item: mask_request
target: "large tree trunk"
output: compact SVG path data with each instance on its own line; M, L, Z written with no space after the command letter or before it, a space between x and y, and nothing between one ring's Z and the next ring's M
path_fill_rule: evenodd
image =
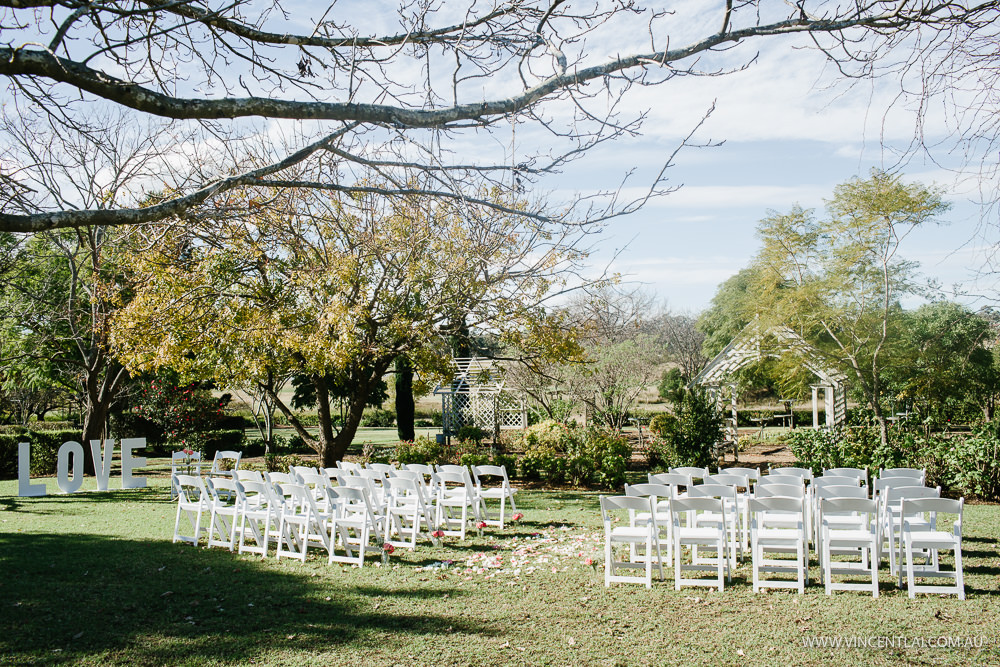
M413 370L407 357L401 355L396 358L395 365L395 405L398 437L402 441L413 441L415 437L415 405L412 386L413 378Z
M83 415L82 442L85 452L89 451L90 440L105 440L108 436L108 418L118 390L127 373L125 369L116 362L110 360L102 353L98 353L93 364L89 366L85 384L85 409ZM84 466L85 474L95 475L95 463L91 456L84 456ZM118 434L120 438L129 434Z

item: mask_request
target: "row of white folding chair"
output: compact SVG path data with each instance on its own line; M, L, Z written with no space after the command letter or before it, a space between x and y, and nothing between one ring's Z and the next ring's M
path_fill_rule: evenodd
M600 496L600 503L605 532L605 586L618 582L640 582L651 588L653 565L657 567L659 578L663 579L663 565L662 530L655 496ZM720 592L731 575L728 557L724 502L720 499L705 497L701 498L675 498L669 501L675 588L679 590L684 585L717 585ZM684 571L716 571L717 577L712 580L684 577ZM627 558L617 559L614 548L616 544L628 545ZM717 556L713 559L696 556L699 547L705 550L714 550ZM618 575L619 570L638 569L645 571L641 576ZM692 550L692 562L686 563L682 557L685 546ZM722 517L722 521L699 521L698 517L703 514L715 517ZM615 516L616 512L628 512L628 521ZM637 516L649 518L644 522L632 521ZM643 546L643 553L638 553L638 546Z

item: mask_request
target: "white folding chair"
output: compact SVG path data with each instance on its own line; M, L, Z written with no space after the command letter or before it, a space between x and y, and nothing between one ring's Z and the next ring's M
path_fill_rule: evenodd
M843 478L849 482L845 485L825 485L816 488L811 495L811 501L813 505L813 530L817 553L821 570L823 565L824 551L822 543L822 523L824 518L822 511L822 501L841 498L856 499L868 499L867 489L856 485L857 480L850 478ZM857 514L853 512L836 513L826 518L835 530L841 527L846 529L854 527L858 524ZM876 505L876 520L878 517L878 503L873 500ZM849 553L861 553L856 549L851 549ZM839 553L843 550L837 549L835 553ZM878 552L875 552L874 556L878 557Z
M675 590L680 590L682 586L717 586L720 592L724 589L725 580L731 580L730 560L727 551L728 539L725 515L725 504L722 499L711 497L688 497L672 499L670 505L674 543L673 547L675 580ZM682 574L686 571L716 571L716 579L694 578L685 578ZM716 558L709 560L697 555L698 546L716 552ZM685 545L691 549L691 562L686 565L683 561L683 552ZM707 514L714 520L698 521L698 514ZM721 515L723 520L713 519Z
M317 467L290 465L289 468L289 473L301 484L302 474L318 474L320 471Z
M266 482L247 479L241 482L244 491L245 503L238 530L239 536L238 553L256 553L265 558L268 554L271 537L278 538L280 527L280 504L275 498L273 486Z
M301 484L290 483L278 485L278 489L285 499L281 507L276 557L279 561L282 556L295 558L305 563L309 546L318 546L326 549L328 553L332 553L330 530L328 522L318 509L311 489Z
M433 532L435 517L426 497L422 476L418 473L407 471L398 471L402 473L410 473L411 477L401 476L389 477L387 491L388 498L385 527L385 542L398 546L408 546L415 550L419 538ZM391 539L394 534L398 536L397 540Z
M196 547L202 533L207 533L209 527L201 525L202 513L211 513L211 497L205 485L203 478L184 474L178 474L174 476L177 488L177 511L175 519L175 528L172 542L185 541L190 543ZM181 519L182 515L186 518L191 530L191 535L182 535L181 530Z
M210 472L210 475L218 475L231 474L231 472L239 469L242 453L230 450L216 451Z
M208 546L222 546L233 552L236 548L236 537L237 529L246 501L242 485L234 479L227 477L210 477L205 485L210 494L210 506L211 510L208 537Z
M901 564L897 559L897 553L902 527L902 510L901 505L903 500L913 500L925 498L940 498L940 487L933 488L921 486L894 486L884 490L880 497L882 503L881 510L881 517L883 542L888 544L890 568L890 574L896 576L900 571ZM918 517L911 517L912 528L919 521ZM906 478L912 481L917 481L913 478Z
M879 596L878 580L880 540L878 514L878 503L875 499L837 497L820 499L820 558L826 595L830 595L835 590L870 591L875 599ZM833 574L844 575L868 575L871 583L834 581ZM833 560L834 554L855 553L860 554L860 561ZM828 494L834 489L855 489L860 487L850 486L846 487L826 487L823 491Z
M753 578L753 587L755 594L762 588L792 588L802 594L808 582L808 537L805 506L806 498L771 497L750 499L749 505ZM766 516L777 513L788 518L779 526L767 526ZM761 573L795 574L795 580L762 577ZM794 553L794 559L766 558L767 553Z
M506 503L510 502L511 513L517 512L514 497L517 489L510 486L507 470L505 466L483 465L471 467L476 492L480 500L482 521L490 525L498 526L502 531L504 527ZM491 518L485 500L500 500L499 514L497 518ZM485 486L484 482L495 484L493 486Z
M908 594L910 598L915 598L916 593L956 594L960 600L965 600L964 577L962 554L962 517L964 498L958 500L939 498L905 499L901 500L902 531L899 555L900 565L899 586L902 587L902 563L905 558ZM952 550L954 554L954 571L945 571L940 569L938 553L943 550ZM954 585L933 585L917 584L917 577L928 577L947 578L954 580ZM957 515L951 531L937 529L937 520L941 514ZM934 554L931 564L922 566L914 564L914 554L926 552Z
M656 513L652 498L648 497L620 496L600 496L600 503L605 536L605 586L610 587L611 583L644 583L647 588L652 587L652 570L655 559L658 568L659 578L663 579L662 562L649 556L640 562L633 562L629 556L627 560L617 560L615 553L614 544L629 544L628 554L632 553L631 545L643 544L647 556L660 552L659 541L659 528L656 522ZM643 525L632 526L621 517L615 517L616 512L635 514L647 514L652 518ZM633 569L643 570L643 575L629 575L615 574L620 570L630 570Z
M171 500L176 499L177 495L177 488L175 482L176 475L181 474L186 474L201 477L201 452L192 450L190 454L184 451L176 451L171 453Z
M473 520L477 523L481 520L479 500L467 468L460 472L443 470L435 473L437 496L435 505L436 511L436 523L445 535L457 536L464 541L468 522Z
M670 501L674 496L675 491L673 487L667 485L646 483L646 484L625 485L625 496L651 498L656 514L655 520L659 530L659 544L660 550L656 554L657 561L670 567L672 560L672 526L670 514ZM651 519L650 514L645 512L629 512L630 525L634 527L646 525ZM630 556L633 562L640 562L650 554L638 554L634 542L630 547L632 551Z
M745 474L725 472L721 472L705 478L705 484L719 484L734 488L735 504L733 515L737 522L740 536L739 553L741 555L750 549L748 502L751 490L750 478Z
M384 518L375 514L367 491L362 488L347 486L334 488L331 490L337 510L331 522L331 546L328 563L341 562L355 564L363 568L366 553L382 553L381 545L371 545L371 538L380 539L386 530L383 524ZM338 542L343 550L343 554L337 551Z

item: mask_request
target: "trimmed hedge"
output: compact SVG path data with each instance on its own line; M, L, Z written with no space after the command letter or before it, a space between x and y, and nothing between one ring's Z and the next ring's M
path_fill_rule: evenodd
M59 447L67 441L81 442L82 433L77 430L34 431L22 429L21 433L0 433L0 477L12 478L17 476L17 466L18 446L20 442L29 442L31 446L31 458L30 473L35 476L43 476L55 474ZM88 446L84 444L85 453L89 451Z

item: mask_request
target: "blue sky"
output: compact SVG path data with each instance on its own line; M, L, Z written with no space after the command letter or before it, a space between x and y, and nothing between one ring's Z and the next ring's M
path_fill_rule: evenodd
M978 199L978 171L969 172L952 139L952 128L944 108L932 107L923 127L926 139L939 145L929 156L918 152L900 166L899 156L912 141L917 116L897 96L902 83L891 79L847 85L816 51L797 49L794 40L783 39L729 52L730 63L740 63L759 51L758 61L746 70L715 78L686 78L643 90L629 99L631 110L650 109L642 137L603 147L566 171L561 190L608 187L630 168L636 168L635 186L655 172L683 135L689 132L714 99L717 109L695 136L702 140L725 141L721 147L682 150L669 172L670 184L684 186L677 192L652 203L636 214L613 222L606 231L603 249L594 256L595 269L602 268L619 252L611 267L627 280L647 286L673 310L697 312L707 307L719 284L745 266L760 247L754 235L756 223L771 210L786 211L796 204L821 210L836 185L858 175L866 176L873 167L897 171L906 180L941 185L952 208L942 222L917 230L903 243L902 256L919 262L922 273L950 289L958 283L965 292L987 292L989 286L972 280L983 265L983 240L978 233L982 217ZM987 302L966 296L958 299L976 307Z

